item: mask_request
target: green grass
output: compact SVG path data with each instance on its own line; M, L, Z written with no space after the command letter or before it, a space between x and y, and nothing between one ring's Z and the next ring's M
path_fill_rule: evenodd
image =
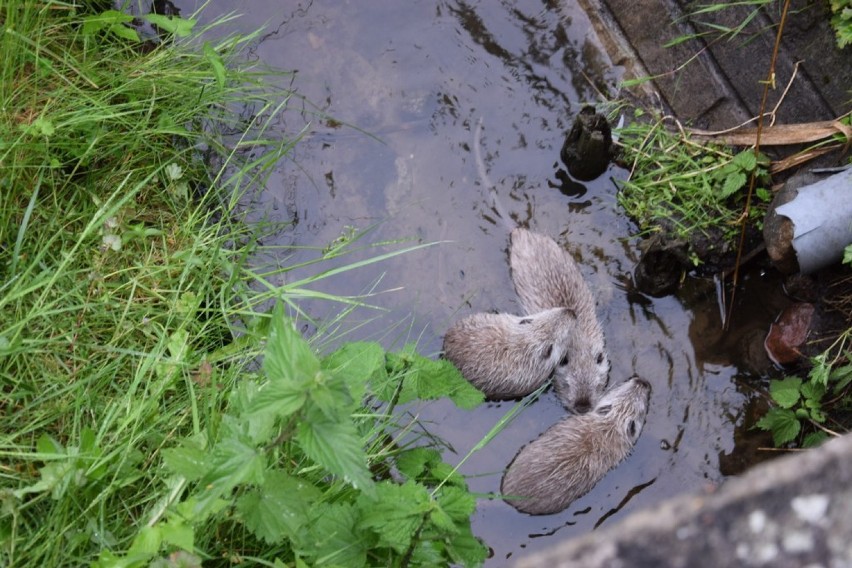
M474 503L463 482L436 454L441 445L396 408L405 401L450 396L468 407L481 400L449 365L420 358L410 346L396 355L373 344L347 344L328 356L314 356L300 337L289 337L285 351L275 342L288 330L283 311L302 319L301 299L320 298L342 302L342 311L362 302L356 298L334 298L312 291L312 283L418 247L394 250L343 266L337 258L354 249L360 234L315 254L316 275L278 288L268 283L294 266L257 267L264 227L243 224L236 205L245 192L262 187L269 171L299 138L277 139L266 128L285 110L292 93L274 88L276 74L241 63L240 53L255 37L230 37L207 44L189 20L156 22L186 39L169 39L155 46L139 44L122 14L83 15L69 2L0 1L0 388L0 564L7 566L98 566L197 565L199 561L332 564L339 561L385 565L482 562L484 547L470 534L469 519ZM281 510L253 506L288 496L296 486L304 492L297 524L282 524ZM336 521L358 537L357 543L331 537ZM378 507L400 514L391 524L367 514ZM236 111L247 108L266 122L245 124ZM257 359L264 351L280 368L258 368ZM275 301L283 308L275 319L264 311ZM368 353L372 367L357 366Z
M661 117L648 117L637 109L633 122L617 130L620 153L619 160L629 171L628 179L619 183L618 202L636 223L642 233L664 232L670 239L679 239L688 244L705 236L721 248L731 248L739 232L748 185L748 176L754 171L760 180L755 190L758 205L750 208L749 222L760 228L766 204L771 198L765 174L768 160L756 160L751 149L735 155L725 146L693 142L685 131L675 128L674 122ZM693 262L700 263L701 259L694 257Z

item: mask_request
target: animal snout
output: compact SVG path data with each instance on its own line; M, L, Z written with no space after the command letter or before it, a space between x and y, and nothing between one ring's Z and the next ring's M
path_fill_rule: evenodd
M588 413L592 406L591 401L587 398L578 398L574 404L574 408L578 414L583 414Z

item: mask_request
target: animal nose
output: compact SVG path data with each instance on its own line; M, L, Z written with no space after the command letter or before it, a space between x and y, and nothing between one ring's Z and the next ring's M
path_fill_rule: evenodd
M588 398L582 398L576 400L574 406L576 412L580 414L584 414L588 412L591 408L591 404Z

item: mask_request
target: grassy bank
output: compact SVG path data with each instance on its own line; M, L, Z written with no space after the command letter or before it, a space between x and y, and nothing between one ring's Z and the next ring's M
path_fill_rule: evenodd
M254 38L244 37L205 42L191 20L147 19L168 33L161 40L142 42L122 13L83 13L73 3L0 1L0 70L0 357L0 563L9 566L190 566L205 561L227 564L251 559L266 565L405 565L482 562L485 548L470 534L469 517L476 505L462 478L441 461L436 445L396 408L409 400L449 396L468 408L482 400L450 366L419 357L412 347L393 354L372 343L347 344L329 355L316 354L288 321L313 279L278 288L264 285L278 268L251 267L263 229L242 224L236 205L245 192L261 187L269 170L296 140L269 140L263 124L241 122L238 108L274 121L293 94L271 88L273 76L240 63L239 54ZM359 267L354 265L327 271L318 263L317 278ZM274 301L280 306L274 317L260 310Z

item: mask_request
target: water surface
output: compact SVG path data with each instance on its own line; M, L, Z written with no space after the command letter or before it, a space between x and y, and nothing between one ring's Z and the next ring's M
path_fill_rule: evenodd
M380 224L370 238L379 241L404 239L442 244L319 285L322 290L348 296L374 289L371 302L387 312L357 310L350 319L348 339L379 339L389 348L416 340L422 353L438 356L443 332L457 318L479 311L521 312L510 282L507 256L508 224L500 220L480 179L471 150L476 122L484 121L483 154L502 204L514 222L553 237L576 257L595 294L612 361L611 384L638 373L654 385L648 421L633 455L563 513L539 518L520 514L500 500L480 499L472 528L494 550L489 565L498 566L561 540L580 535L679 492L715 485L744 458L733 456L754 391L747 367L755 336L775 314L774 299L761 293L740 300L748 307L747 324L732 334L722 334L715 285L709 281L690 281L676 297L651 299L626 291L638 255L633 226L617 207L615 181L627 173L615 167L588 184L565 183L558 157L563 139L581 105L600 101L600 92L613 92L621 73L600 49L585 14L572 2L485 2L399 1L282 3L276 0L241 2L214 0L205 17L234 10L245 12L235 25L245 32L266 24L268 32L252 54L270 66L296 70L292 85L314 106L296 102L282 129L291 134L309 123L309 131L291 158L276 169L268 191L255 202L256 215L294 223L294 229L280 236L280 243L323 246L352 228ZM550 391L461 467L474 491L485 495L499 491L501 472L518 450L566 414ZM488 404L470 413L439 401L413 410L456 450L446 458L456 464L514 404ZM311 315L323 319L328 306L310 305ZM748 276L753 285L769 278L758 272Z

